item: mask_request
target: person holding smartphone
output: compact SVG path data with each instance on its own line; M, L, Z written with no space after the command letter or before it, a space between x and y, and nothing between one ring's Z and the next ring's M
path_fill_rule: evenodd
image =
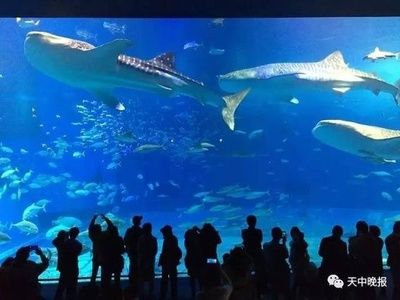
M286 234L282 229L278 227L274 227L271 231L272 239L270 242L264 243L263 248L263 252L265 260L269 288L271 289L272 295L272 300L278 299L283 296L285 300L290 298L290 271L289 266L287 261L289 254L286 244L287 239Z
M40 292L41 294L41 288L38 279L40 275L49 267L49 258L46 257L41 249L36 245L31 246L23 247L17 250L16 257L9 270L10 295L12 300L13 299L36 300L41 299ZM32 253L34 253L39 256L41 261L38 263L28 259Z

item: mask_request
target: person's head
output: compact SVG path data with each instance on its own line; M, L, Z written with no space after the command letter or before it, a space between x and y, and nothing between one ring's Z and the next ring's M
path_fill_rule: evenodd
M368 233L368 224L364 221L361 220L356 223L356 226L357 234L364 234Z
M28 259L30 255L31 247L27 246L28 247L22 247L17 250L15 260L19 263L26 262Z
M66 240L68 237L68 232L64 230L60 230L57 235L57 238L62 240Z
M167 237L172 236L173 232L172 231L172 227L170 225L166 225L162 228L160 229L162 230L160 230L164 237Z
M381 235L381 231L379 227L375 225L370 225L369 230L370 234L375 237L379 237Z
M254 228L256 226L257 220L256 216L252 215L248 215L246 220L249 227Z
M339 238L341 238L341 237L343 234L343 228L339 225L335 225L332 229L332 236Z
M304 235L297 226L295 226L291 228L290 233L291 236L293 240L301 239L304 238Z
M202 232L207 233L215 232L216 231L212 224L210 223L204 223L202 228Z
M72 227L69 231L69 237L72 239L76 239L80 232L78 227Z
M396 221L393 226L393 232L397 234L400 234L400 221Z
M150 223L145 223L143 226L143 233L146 234L151 234L152 232L152 224Z
M140 226L141 222L141 221L143 218L143 216L133 216L132 221L133 225L136 226Z
M282 228L277 227L273 227L275 228L272 228L271 233L271 237L272 235L273 240L278 241L283 237L283 233L281 229Z

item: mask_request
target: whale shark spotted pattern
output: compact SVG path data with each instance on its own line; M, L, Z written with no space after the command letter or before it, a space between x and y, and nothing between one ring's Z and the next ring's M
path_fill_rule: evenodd
M167 97L183 95L199 100L201 103L216 107L222 107L221 112L223 119L230 129L234 131L235 121L234 117L236 109L249 92L248 87L232 95L221 96L204 86L202 82L197 81L175 71L175 57L170 53L165 53L149 60L143 60L122 54L132 43L125 39L117 39L96 47L86 42L72 39L45 32L32 31L27 34L24 45L25 55L32 66L49 76L69 85L83 89L93 94L104 103L118 110L125 110L124 105L112 94L115 88L128 88L156 93Z

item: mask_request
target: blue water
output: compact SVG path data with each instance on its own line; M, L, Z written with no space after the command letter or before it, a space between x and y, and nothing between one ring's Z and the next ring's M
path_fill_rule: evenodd
M354 224L359 218L382 227L384 236L389 233L394 220L400 215L398 184L400 168L395 164L379 164L327 147L314 138L310 131L321 119L341 119L395 129L400 127L400 111L390 95L381 93L378 97L366 90L350 92L340 96L328 92L311 94L298 105L283 103L266 103L267 96L249 95L240 106L236 115L236 132L230 131L222 121L219 109L202 105L194 99L183 96L172 98L126 89L117 90L116 94L128 109L124 112L116 112L102 105L93 95L47 77L31 66L24 56L23 45L26 33L33 29L86 41L97 46L117 38L133 40L133 46L125 54L148 60L164 52L173 52L176 57L176 69L222 94L215 76L235 70L276 62L317 62L338 49L351 67L376 74L391 84L400 78L400 61L393 59L372 63L361 58L378 46L383 50L400 51L400 42L396 35L400 29L400 18L225 19L223 26L213 24L211 19L41 19L39 25L22 29L14 19L0 19L0 142L14 153L0 153L0 157L9 158L11 162L0 165L0 171L18 168L14 175L0 180L0 192L7 186L0 200L0 231L10 236L12 240L0 242L0 260L12 254L20 245L37 244L51 249L50 236L45 233L55 225L53 221L62 216L74 217L82 221L81 231L85 231L93 213L112 213L120 226L120 234L124 233L133 215L142 213L145 222L152 222L155 235L161 244L160 227L171 223L183 249L183 232L194 224L212 222L221 233L223 242L219 249L220 256L240 241L240 229L245 227L245 216L251 212L258 216L258 226L263 229L265 242L273 226L279 225L287 231L296 224L305 232L312 260L319 262L317 251L320 238L328 234L333 225L342 223L348 236L354 232ZM38 226L39 232L29 235L10 225L21 221L24 209L41 199L49 200L46 210L29 220ZM236 198L218 194L222 188L233 185L251 191L266 192L257 199ZM136 153L135 148L144 144L157 144L164 148L151 153ZM86 252L81 258L81 275L89 275L90 252ZM127 27L125 32L112 33L102 26L104 21ZM223 197L213 204L193 195L209 191L212 196ZM76 196L75 191L92 182L96 188L86 196ZM137 139L132 143L118 142L116 135L131 132ZM215 145L204 152L196 153L202 141ZM198 49L182 50L185 44L194 41L201 45ZM57 277L54 262L43 277ZM34 170L30 178L10 187L12 181L20 181L29 170ZM211 48L225 49L224 54L216 56L208 54ZM385 171L393 176L381 177L372 175L373 171ZM260 128L263 132L252 140L247 135ZM91 33L92 37L78 36L79 29ZM98 204L99 197L109 197L107 203ZM392 200L382 197L381 192L390 193ZM354 175L365 174L366 179L357 179ZM87 236L80 239L90 247ZM61 139L63 145L57 147L55 141ZM82 157L73 157L76 152Z

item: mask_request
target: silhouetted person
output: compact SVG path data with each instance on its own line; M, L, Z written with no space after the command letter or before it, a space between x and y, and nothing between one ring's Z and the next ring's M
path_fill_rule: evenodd
M202 265L206 264L208 258L213 258L217 259L217 246L222 242L219 234L217 230L209 223L205 223L200 231L200 243L202 259Z
M119 293L120 291L120 276L123 268L124 262L122 254L125 252L124 241L119 235L118 228L114 225L110 219L103 215L102 216L107 225L107 230L103 233L101 245L101 252L104 256L104 260L102 260L102 285L103 291L106 295L110 295L112 291ZM114 275L114 289L111 288L112 275Z
M383 251L384 242L382 238L380 238L381 232L380 228L378 226L374 225L370 225L369 228L369 232L372 237L374 241L375 245L374 249L375 249L373 269L374 269L374 277L377 278L381 277L384 275L383 262L382 249ZM381 287L380 292L381 296L386 294L386 289Z
M307 250L308 246L307 242L304 239L304 233L300 231L299 227L292 227L290 233L292 239L290 243L290 247L289 260L291 267L293 275L292 285L291 289L292 293L294 299L304 299L305 274L308 267L310 258Z
M328 237L324 237L321 241L318 254L321 256L322 260L320 268L320 277L324 287L324 291L325 295L328 300L333 299L339 295L343 300L345 296L343 289L334 288L334 286L330 286L327 280L329 276L333 274L338 276L340 279L344 280L347 278L348 270L348 260L347 247L346 243L341 238L343 234L343 229L340 225L335 225L332 230L332 235Z
M253 263L252 259L245 250L241 247L236 247L231 250L229 255L222 266L222 270L223 269L230 279L233 287L232 293L229 299L232 300L255 300L259 298L258 292L254 281L252 275L253 267Z
M40 291L41 289L38 278L47 268L49 265L49 260L38 246L30 246L26 247L23 247L18 250L13 264L8 269L9 273L10 295L10 299L15 300L36 300L41 299ZM41 263L36 263L28 259L31 252L34 252L40 257Z
M102 235L102 229L100 224L95 224L96 220L99 215L95 214L97 215L94 215L90 223L88 231L89 233L89 238L91 239L92 243L92 268L91 281L90 279L91 284L95 284L98 271L100 264L100 260L101 256L100 251L100 246Z
M9 280L9 270L12 266L15 259L13 257L9 257L5 259L1 265L0 270L0 295L1 295L0 299L7 300L11 300L12 292L13 291L10 290L11 284Z
M393 286L393 295L391 299L396 300L400 299L400 221L396 221L393 227L393 231L385 240L385 244L388 255L387 264L390 268L392 278Z
M241 234L243 242L244 248L247 253L252 259L253 265L253 269L255 272L255 279L256 279L258 295L260 296L262 291L265 284L264 280L265 276L265 272L264 268L265 264L263 259L262 246L263 235L260 229L256 228L257 218L253 215L248 215L247 220L248 228L242 230Z
M351 237L349 240L349 256L353 270L351 276L359 278L362 277L366 278L374 276L374 264L376 261L376 255L375 244L373 237L369 234L369 230L368 225L365 221L358 221L356 225L356 236ZM355 300L362 300L366 299L371 300L375 299L375 293L374 289L366 285L362 288L359 284L355 289Z
M59 231L56 238L54 239L53 239L52 243L55 247L57 251L57 269L60 273L63 268L63 265L61 265L65 262L63 259L63 247L65 243L68 239L69 238L69 234L67 231L63 230L62 230L60 231Z
M202 278L203 286L201 290L197 294L195 300L229 300L233 290L232 284L230 279L226 273L222 269L216 260L211 259L204 267L202 270Z
M191 288L192 298L194 298L197 290L196 286L198 282L199 283L201 267L201 262L200 239L200 231L198 227L194 225L194 227L186 231L184 237L185 238L184 243L186 251L186 255L184 260L185 264L190 280L190 284Z
M152 234L152 225L149 223L145 223L143 226L143 231L142 235L138 238L138 248L137 252L138 262L138 270L140 286L139 289L140 293L143 289L143 286L145 282L149 283L148 295L151 296L154 292L155 265L155 260L158 249L157 240Z
M160 299L166 299L168 288L168 277L171 284L171 299L177 299L177 266L182 255L182 253L179 247L177 238L173 234L171 225L166 225L160 230L162 234L164 239L162 249L159 260L159 266L161 266L162 271L162 275L160 293Z
M63 299L64 292L66 292L66 299L71 300L76 298L77 294L77 285L79 273L78 258L82 251L82 244L76 239L79 234L79 229L76 227L74 227L69 230L69 238L64 241L64 243L60 242L58 245L59 253L63 254L59 258L60 276L58 285L54 299Z
M62 283L62 278L64 277L63 272L64 269L65 271L65 267L62 265L65 264L64 253L64 247L65 243L69 237L68 232L64 230L62 230L58 232L57 236L52 242L52 243L55 247L57 251L57 269L60 273L59 282L59 286L61 281Z
M272 300L277 300L281 298L279 297L284 297L285 300L289 299L290 289L290 271L289 266L286 260L289 256L288 250L286 244L286 236L279 227L274 227L271 231L272 239L270 242L264 243L263 248L263 252L265 261L268 284L271 290Z
M124 235L124 240L126 248L130 262L129 269L129 279L130 283L135 289L137 288L138 278L137 274L138 266L138 259L137 250L138 240L142 233L142 229L140 225L143 217L141 216L134 216L132 219L132 226L126 230L125 237Z

